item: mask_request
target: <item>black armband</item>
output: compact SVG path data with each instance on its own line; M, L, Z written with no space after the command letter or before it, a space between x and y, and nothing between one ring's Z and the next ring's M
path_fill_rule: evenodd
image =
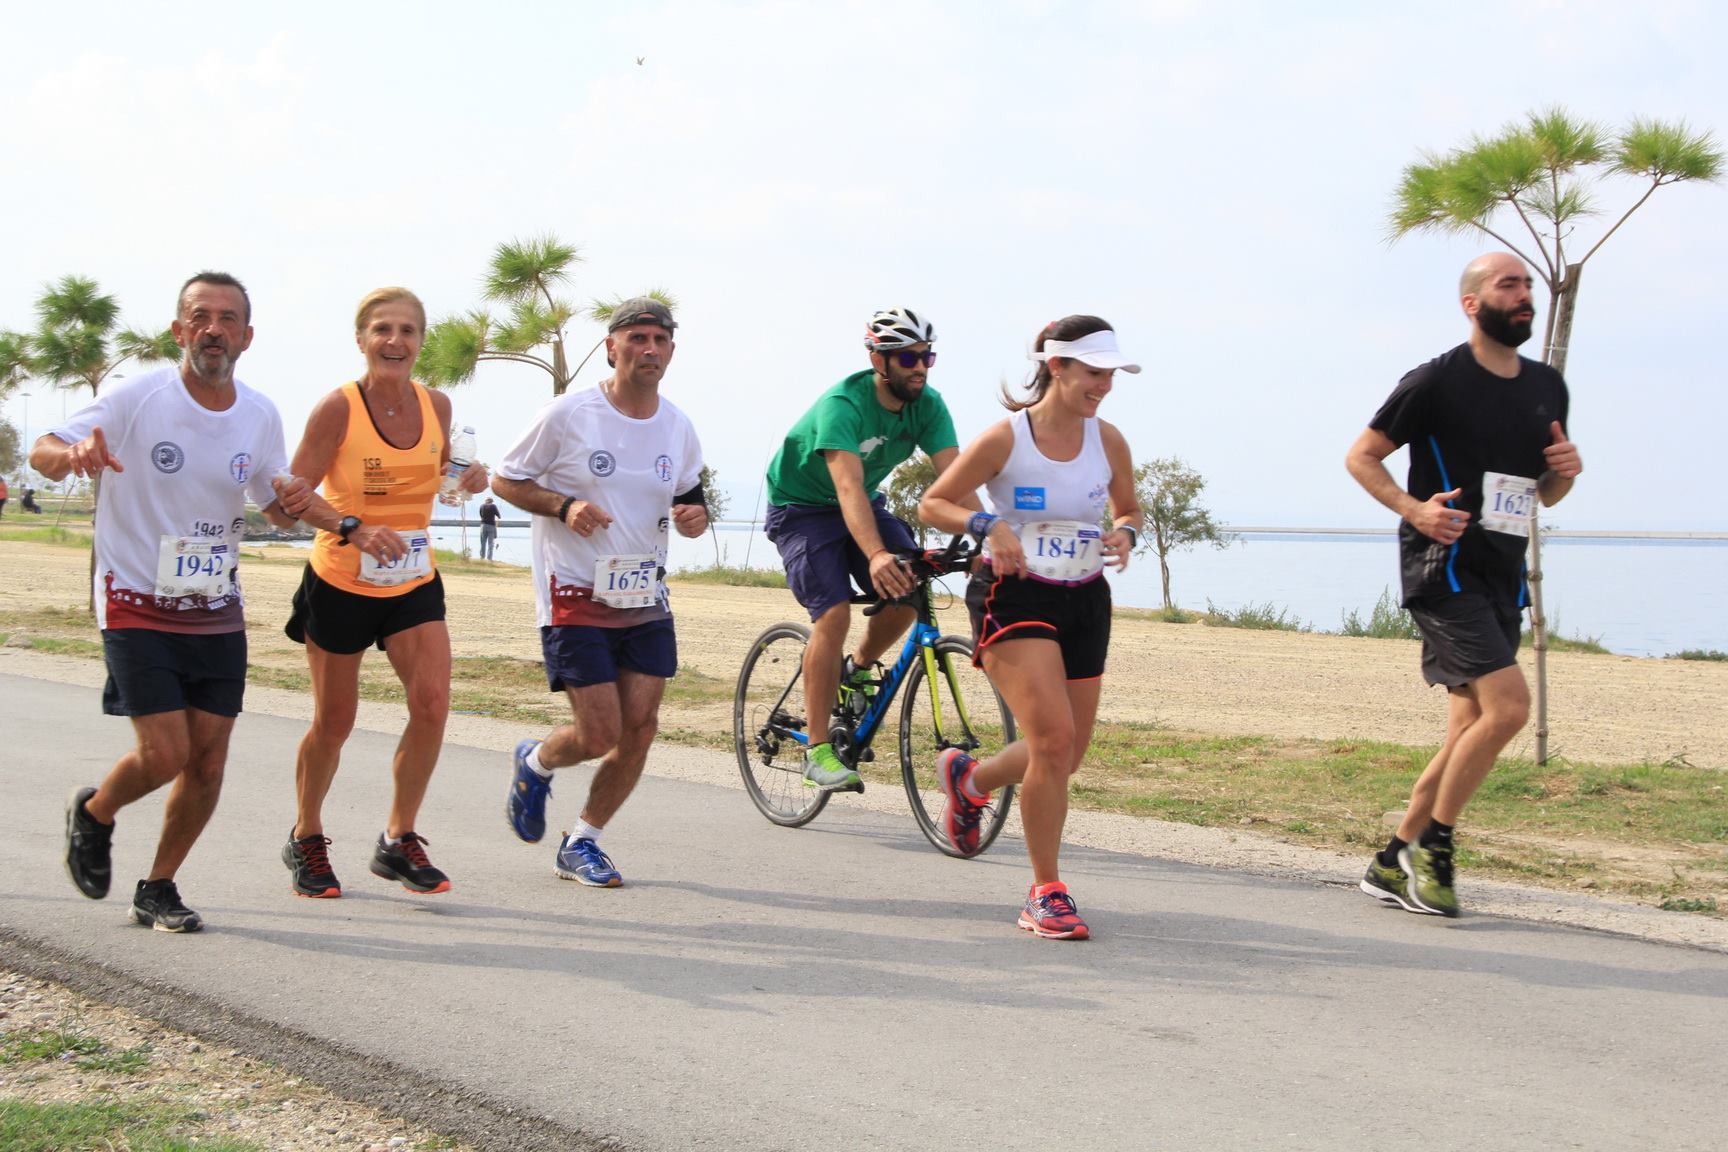
M576 497L567 497L562 503L557 513L557 517L561 523L567 523L568 510L576 501Z
M694 504L706 507L705 491L700 480L695 486L685 492L674 496L672 501L673 505L689 505Z

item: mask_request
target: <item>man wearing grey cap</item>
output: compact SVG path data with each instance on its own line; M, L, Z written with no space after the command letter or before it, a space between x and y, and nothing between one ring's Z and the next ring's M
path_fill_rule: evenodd
M553 770L599 759L579 820L559 844L555 874L593 887L617 887L623 879L597 840L639 780L655 731L665 683L678 669L675 637L664 577L670 526L692 539L707 530L701 447L689 419L658 392L673 355L675 322L668 306L649 296L619 303L610 317L604 348L614 375L597 386L556 398L539 412L497 468L492 489L503 499L535 516L532 527L532 563L545 666L551 691L567 696L572 720L541 740L525 739L516 747L505 815L518 838L533 844L543 838Z

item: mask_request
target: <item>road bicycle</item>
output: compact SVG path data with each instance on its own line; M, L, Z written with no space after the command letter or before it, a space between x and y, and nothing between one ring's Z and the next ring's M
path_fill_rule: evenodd
M946 798L937 775L937 756L952 747L982 759L1016 739L1013 717L984 674L973 666L971 640L939 632L935 619L931 584L941 576L969 573L975 552L965 537L955 537L945 548L900 554L900 562L917 583L913 593L895 602L855 596L851 602L870 604L866 616L891 603L912 602L918 615L894 664L857 688L843 683L830 713L826 735L839 759L855 770L875 760L873 743L899 697L898 737L901 779L918 827L934 846L950 856L965 857L983 853L999 835L1012 805L1013 786L1001 787L981 814L978 850L964 853L950 843L940 821ZM784 622L769 627L751 644L738 677L734 705L734 738L739 767L752 802L771 822L792 828L806 825L824 809L832 793L807 784L803 777L811 740L801 684L804 653L811 631L804 623Z

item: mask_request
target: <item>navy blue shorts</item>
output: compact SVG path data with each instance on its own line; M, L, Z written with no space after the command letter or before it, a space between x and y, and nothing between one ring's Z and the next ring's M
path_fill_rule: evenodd
M1454 688L1464 686L1490 673L1516 665L1522 625L1521 610L1508 600L1502 602L1477 593L1461 593L1412 600L1407 607L1423 638L1421 667L1427 684Z
M764 524L765 533L780 551L789 589L814 622L833 606L850 601L854 584L863 593L875 596L867 559L854 540L838 507L795 505L770 505ZM909 526L887 511L885 497L878 495L871 502L878 532L888 550L899 552L917 549Z
M568 689L615 682L621 669L670 680L677 671L677 650L672 617L668 617L633 626L614 628L580 625L545 626L541 628L543 656L550 690L555 693Z
M111 716L139 716L194 709L219 716L234 717L241 711L247 666L247 640L244 630L213 634L186 634L139 628L105 630L101 631L108 674L103 693L103 712Z

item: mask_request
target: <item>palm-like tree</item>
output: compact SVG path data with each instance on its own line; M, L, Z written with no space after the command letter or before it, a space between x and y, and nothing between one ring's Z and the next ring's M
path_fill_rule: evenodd
M28 357L30 374L59 387L88 387L94 398L104 384L125 361L153 362L178 359L180 351L169 328L153 334L132 329L115 330L119 321L119 307L113 296L102 293L94 279L69 275L46 287L36 303L38 326L29 338Z
M1661 186L1687 181L1717 182L1722 176L1725 155L1710 132L1694 132L1684 123L1635 118L1617 133L1554 106L1531 114L1492 137L1479 137L1446 155L1430 154L1405 168L1388 219L1387 238L1393 242L1414 231L1485 234L1505 245L1535 269L1550 293L1544 336L1544 360L1564 373L1582 270L1585 264ZM1532 595L1532 625L1537 671L1536 760L1547 763L1546 621L1543 609L1540 533L1533 515L1528 578ZM1614 174L1643 181L1643 191L1592 244L1574 236L1579 222L1599 213L1594 184Z
M1517 254L1539 274L1550 294L1544 334L1544 359L1563 373L1582 267L1661 186L1687 181L1718 182L1723 172L1724 154L1710 132L1694 132L1684 123L1635 118L1618 134L1557 107L1528 114L1523 122L1508 125L1495 137L1480 137L1445 155L1430 154L1405 168L1388 219L1388 239L1394 241L1416 231L1487 234ZM1574 234L1579 222L1600 212L1594 185L1608 175L1628 176L1646 184L1634 202L1588 247ZM1583 257L1571 258L1582 247Z
M572 369L569 365L566 328L579 315L604 323L621 299L593 301L583 309L556 295L556 290L570 281L570 268L581 260L578 249L549 234L501 244L494 254L482 286L482 300L508 311L501 319L483 308L443 319L430 326L416 365L416 376L429 386L446 388L472 381L481 362L492 361L526 364L544 371L551 379L554 397L564 393L604 340L598 341ZM675 302L665 292L654 290L648 293L671 307Z

